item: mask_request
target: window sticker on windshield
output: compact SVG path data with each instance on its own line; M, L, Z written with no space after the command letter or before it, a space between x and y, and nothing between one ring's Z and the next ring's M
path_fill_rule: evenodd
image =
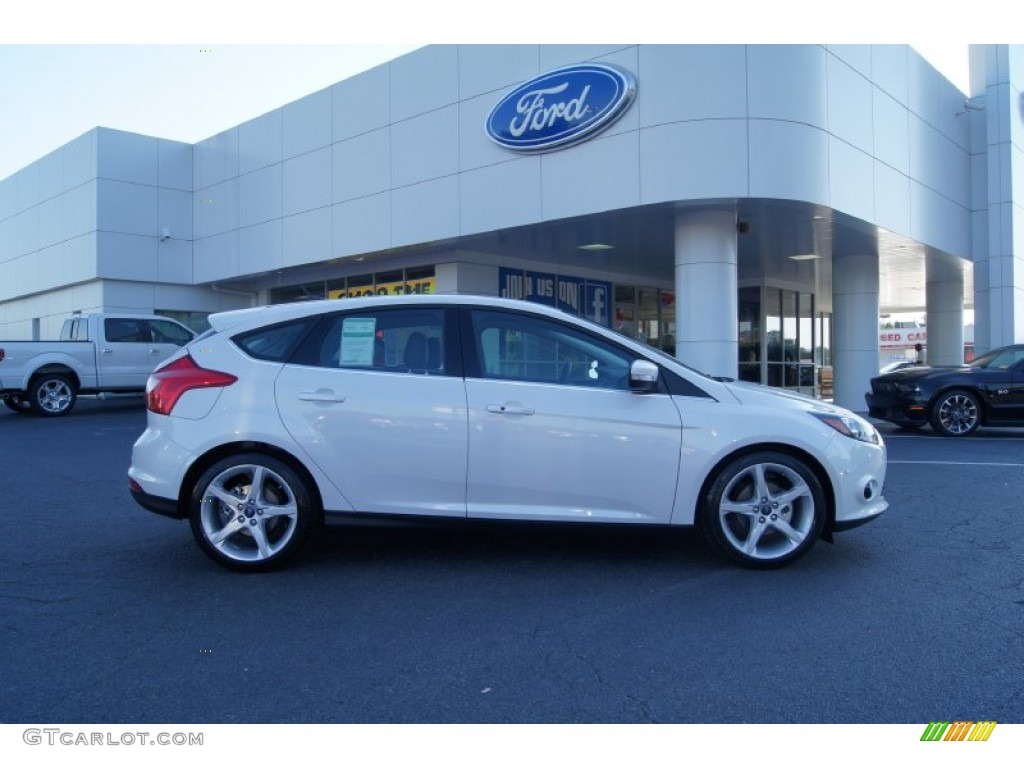
M374 362L376 318L344 318L339 353L340 366L367 367L372 367Z

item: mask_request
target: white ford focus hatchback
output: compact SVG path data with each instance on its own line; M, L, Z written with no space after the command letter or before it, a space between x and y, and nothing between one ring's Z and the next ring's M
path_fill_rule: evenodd
M220 313L210 318L212 328L155 371L147 385L148 426L134 446L128 484L143 508L189 522L202 551L225 567L259 571L280 565L297 552L326 518L358 514L502 520L698 526L714 547L743 566L780 567L804 555L818 539L869 521L884 511L885 444L871 425L849 411L781 390L708 378L656 350L586 321L534 303L472 296L412 296L310 302Z

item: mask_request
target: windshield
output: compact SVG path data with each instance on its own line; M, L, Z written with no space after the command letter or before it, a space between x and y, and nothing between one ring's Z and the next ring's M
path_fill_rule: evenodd
M658 348L651 346L643 341L626 335L614 329L595 322L588 318L575 315L570 315L575 319L599 329L606 333L610 332L615 335L634 343L638 343L655 356L663 359L680 366L695 374L707 379L718 380L711 376L688 365L677 358Z
M986 369L1003 370L1007 369L1014 365L1019 361L1024 358L1024 347L1006 347L993 350L978 357L970 363L971 367Z

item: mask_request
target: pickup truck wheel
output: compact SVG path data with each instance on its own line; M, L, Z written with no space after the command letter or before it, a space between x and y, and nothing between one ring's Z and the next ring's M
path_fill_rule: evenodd
M77 393L74 386L66 376L59 374L45 374L34 379L28 393L28 397L32 410L40 415L50 417L66 415L74 406L77 398Z
M24 414L29 413L32 409L31 404L21 395L12 394L3 396L2 400L5 406L16 413Z

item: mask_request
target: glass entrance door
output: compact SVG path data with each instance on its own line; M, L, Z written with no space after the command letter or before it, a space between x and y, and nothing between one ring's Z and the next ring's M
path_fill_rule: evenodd
M766 286L739 289L738 335L739 349L738 371L740 379L794 390L812 396L818 395L818 368L831 363L828 358L831 330L831 315L815 312L815 296L811 293Z

